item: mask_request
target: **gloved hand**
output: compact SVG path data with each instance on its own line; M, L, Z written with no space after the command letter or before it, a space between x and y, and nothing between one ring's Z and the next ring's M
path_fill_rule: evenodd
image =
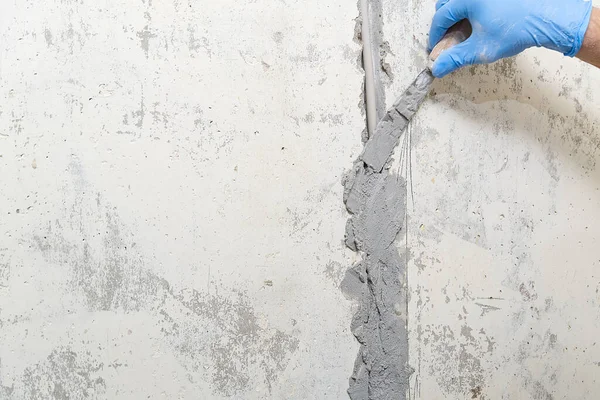
M433 75L440 78L465 65L485 63L490 63L502 58L513 56L530 47L543 47L561 52L567 56L574 56L579 52L589 23L592 7L592 0L438 0L429 38L430 51L440 41L447 29L460 20L469 19L474 32L466 41L441 53L432 68Z

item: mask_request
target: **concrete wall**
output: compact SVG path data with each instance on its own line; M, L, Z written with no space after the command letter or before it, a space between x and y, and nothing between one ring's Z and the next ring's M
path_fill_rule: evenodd
M349 326L357 307L339 288L347 268L361 258L342 244L347 216L342 199L341 178L360 154L364 122L359 44L355 39L357 4L343 1L192 1L174 0L26 1L4 0L0 17L0 382L0 399L344 399L358 348ZM467 69L435 84L434 91L411 125L412 177L408 175L408 230L398 238L398 248L408 245L408 315L411 399L591 399L600 389L595 377L600 366L598 294L600 175L596 168L600 116L599 71L554 53L532 50L514 59ZM385 91L388 106L426 63L424 49L433 1L383 1L383 37L388 43Z
M337 287L350 260L342 244L346 215L342 202L341 177L359 148L363 120L359 106L362 74L357 64L360 48L353 38L357 9L342 2L263 3L250 1L7 1L2 2L0 157L2 195L0 229L0 399L183 399L344 398L357 345L348 331L351 305Z
M410 293L409 320L410 365L416 370L411 379L411 396L418 399L594 399L600 391L600 350L598 346L600 293L600 228L596 222L600 217L600 136L600 70L552 52L532 48L520 56L488 66L471 67L435 84L432 94L412 123L412 190L408 195L408 240L411 256L408 271ZM430 2L411 1L400 5L384 1L384 39L390 42L394 54L385 57L395 75L386 90L388 103L410 82L416 72L425 65L423 50L432 9ZM406 47L392 45L406 42Z

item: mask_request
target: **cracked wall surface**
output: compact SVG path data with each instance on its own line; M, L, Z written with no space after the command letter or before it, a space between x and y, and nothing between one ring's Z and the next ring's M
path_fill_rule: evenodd
M0 188L0 399L265 399L346 398L347 379L358 347L348 329L352 305L338 288L353 255L342 244L346 213L340 201L344 190L338 182L361 146L350 133L362 131L364 124L359 106L362 73L356 64L361 48L352 38L357 8L344 2L169 1L3 1L0 23Z

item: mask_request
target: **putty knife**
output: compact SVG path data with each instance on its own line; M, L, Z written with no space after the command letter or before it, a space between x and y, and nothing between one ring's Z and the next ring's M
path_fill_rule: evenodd
M468 20L463 20L449 29L443 38L430 53L430 66L423 70L378 123L374 133L365 146L364 151L361 157L364 163L377 172L381 171L390 158L403 132L420 105L425 99L435 78L432 74L430 68L432 64L443 51L466 40L470 36L472 29Z

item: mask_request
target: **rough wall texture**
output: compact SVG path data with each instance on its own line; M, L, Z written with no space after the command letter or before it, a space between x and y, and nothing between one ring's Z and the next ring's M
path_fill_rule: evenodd
M0 188L0 399L186 399L343 398L357 346L348 329L352 306L337 287L354 256L342 246L346 214L342 202L341 177L361 145L354 140L365 125L358 106L362 76L357 64L360 47L353 39L357 7L342 2L169 1L2 1L0 20Z
M357 4L339 1L241 1L197 2L178 0L25 1L5 0L0 15L0 263L0 399L344 399L358 346L349 329L356 306L338 289L347 267L361 259L343 246L346 216L340 179L360 153L364 122L359 104L362 78L358 63L360 46L353 40ZM398 250L408 261L408 341L411 399L592 399L600 389L597 376L600 354L595 338L600 330L598 262L600 202L598 83L600 72L554 53L532 50L514 59L467 69L435 84L434 91L409 127L413 170L399 190L407 190L408 251ZM387 0L380 3L383 27L382 68L388 106L426 64L424 49L433 0Z
M597 398L600 351L596 339L599 330L600 280L598 276L600 228L595 222L600 214L600 173L597 166L600 156L600 120L599 71L555 53L535 49L489 66L471 67L435 84L431 95L409 127L413 145L413 192L408 194L408 239L411 256L408 268L410 365L416 369L411 378L411 397L417 399L586 399ZM384 37L393 51L384 58L394 74L387 87L388 102L400 93L426 63L424 50L428 25L433 11L431 1L384 1Z

